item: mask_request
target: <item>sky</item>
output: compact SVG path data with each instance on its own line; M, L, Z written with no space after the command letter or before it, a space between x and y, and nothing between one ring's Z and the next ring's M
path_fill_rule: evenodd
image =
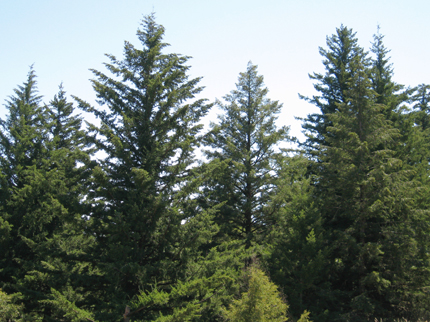
M353 29L361 46L368 50L379 25L386 47L391 50L390 55L394 70L394 81L411 87L422 83L430 84L430 37L429 0L323 0L149 0L36 0L0 0L0 118L5 119L8 114L4 104L15 88L26 80L29 69L33 64L37 77L39 93L44 96L44 102L48 103L58 91L58 87L61 82L68 95L75 95L96 106L95 95L89 80L93 78L92 69L106 71L102 63L109 61L103 54L111 54L121 59L125 39L139 48L136 32L144 16L154 11L157 23L165 27L164 41L170 44L165 51L193 57L189 61L191 77L203 77L200 84L206 88L199 96L213 102L216 98L220 99L234 89L240 72L244 72L249 61L257 65L259 74L264 76L265 84L269 91L268 97L284 104L277 124L291 126L290 134L302 140L301 121L295 119L318 111L315 107L299 98L299 93L308 97L315 94L309 74L324 71L319 47L326 48L326 37L332 35L341 24ZM215 120L216 108L207 119ZM85 116L92 123L91 117Z

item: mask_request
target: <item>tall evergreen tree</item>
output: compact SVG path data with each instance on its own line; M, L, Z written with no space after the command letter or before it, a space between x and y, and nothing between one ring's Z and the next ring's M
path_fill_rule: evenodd
M320 47L319 51L323 59L325 70L325 74L314 73L309 77L315 81L314 86L319 94L311 98L301 97L320 109L320 113L310 114L304 121L303 128L307 131L308 135L307 141L303 145L309 152L315 149L315 145L327 145L327 127L332 125L327 115L337 112L339 104L347 103L346 90L349 88L352 75L354 74L356 66L353 61L360 59L367 67L369 63L367 55L357 42L356 34L353 30L341 25L331 37L327 37L327 49Z
M73 288L82 288L87 286L85 279L92 267L88 259L83 256L88 250L93 241L93 237L84 233L87 221L83 216L89 207L86 199L88 192L88 180L95 162L90 159L95 150L90 147L86 133L82 127L82 117L76 114L75 106L67 100L66 93L61 84L59 91L48 105L49 121L47 128L50 137L46 142L48 156L40 170L40 174L44 176L45 183L41 192L51 200L52 205L49 211L52 213L51 227L45 238L37 243L37 252L41 261L29 274L33 284L39 284L40 291L43 295L43 299L39 301L39 310L43 312L46 319L54 319L62 316L45 301L55 296L51 293L51 289L62 291L66 290L75 301L78 297L72 292ZM85 302L81 298L79 302Z
M396 101L396 94L403 86L395 84L392 79L393 73L392 65L389 61L390 57L387 57L390 51L385 46L383 42L384 37L379 31L379 26L376 34L373 36L374 40L372 44L371 51L374 55L371 65L370 72L370 77L372 88L377 95L376 103L385 105L391 113L398 107L398 103Z
M416 185L410 178L409 172L403 170L401 160L397 158L393 148L400 137L400 133L387 118L385 112L388 107L377 103L378 96L372 88L372 84L368 76L368 62L365 56L356 56L349 62L351 69L347 83L348 87L343 91L344 102L337 104L337 110L329 113L325 117L330 125L320 129L319 135L327 144L319 144L314 155L318 161L315 193L323 220L323 225L330 250L329 260L331 271L327 278L332 286L332 294L337 294L337 304L331 308L335 313L331 319L358 321L382 317L386 318L413 316L418 293L422 291L420 283L426 274L428 261L425 250L427 241L420 238L427 233L428 227L424 218L427 212L417 207L413 200L413 195ZM425 245L418 245L424 240Z
M255 242L260 242L262 236L274 222L274 213L269 213L267 205L275 188L275 173L277 161L282 155L277 150L279 142L287 140L288 127L277 128L275 122L282 106L278 101L273 101L267 98L268 89L264 87L263 76L257 74L257 66L249 63L246 72L240 74L236 89L224 97L227 104L217 103L224 113L219 116L219 123L211 125L212 129L206 138L205 144L211 149L204 151L210 161L220 160L228 163L228 167L224 168L220 174L213 177L212 181L206 183L205 199L214 204L225 203L217 215L216 221L220 227L221 239L230 238L243 240L248 248Z
M384 45L383 40L384 36L380 34L378 26L378 32L374 36L374 40L371 50L374 55L370 76L372 87L376 94L376 103L383 104L385 117L392 122L392 125L399 130L400 134L395 145L391 145L391 149L395 151L395 157L402 161L402 168L409 171L409 180L414 182L420 188L415 190L415 207L422 209L427 209L430 201L429 184L429 180L428 176L429 170L428 162L429 158L428 153L429 149L428 138L429 133L428 126L428 86L421 85L414 89L406 88L402 85L395 83L393 79L394 72L388 56L389 51ZM428 242L425 234L419 237L417 241L422 247L422 252L426 252Z
M430 158L430 85L421 84L415 88L410 100L412 107L403 117L404 121L409 127L408 135L405 138L402 151L404 156L405 164L414 172L414 179L421 183L420 193L417 197L417 201L421 202L423 206L428 209L430 202L429 176L430 168L429 164Z
M93 287L101 292L95 307L100 320L118 319L131 299L143 291L148 292L153 284L164 285L164 291L173 286L181 275L187 262L187 254L202 241L210 220L196 208L192 195L196 188L191 179L191 171L194 162L193 153L199 142L198 135L201 128L200 121L210 107L203 99L194 98L203 89L198 86L200 78L189 79L187 73L189 68L186 64L188 57L175 54L164 54L163 50L168 45L163 42L164 28L155 22L154 15L145 18L137 34L142 46L140 50L125 41L123 60L108 54L111 63L104 64L112 76L93 70L95 78L92 83L102 109L95 108L82 101L80 105L100 119L102 125L89 128L97 135L95 142L99 150L105 153L106 157L94 171L92 191L88 196L93 202L93 210L87 214L91 219L91 233L96 236L97 244L93 254L103 278L94 282Z
M33 68L31 67L26 82L14 90L15 95L9 97L5 106L9 113L6 121L2 120L1 125L2 129L1 134L1 140L2 172L5 177L6 181L2 188L21 187L23 185L17 173L23 168L33 165L35 160L40 160L43 153L43 143L46 136L45 129L46 111L41 104L42 97L38 95L37 88L36 76Z
M14 95L9 97L6 106L9 113L6 120L1 120L0 143L1 152L0 156L1 184L1 221L4 230L7 234L7 238L2 238L3 246L1 254L1 268L0 272L4 290L8 292L17 291L15 282L22 280L28 267L32 267L32 262L35 258L34 254L23 238L27 238L39 233L43 223L43 218L37 218L37 222L29 217L36 215L32 211L28 212L28 208L37 207L37 202L29 204L24 202L23 195L28 188L28 178L36 168L40 167L46 154L45 139L47 138L46 123L47 115L46 110L41 104L41 96L37 94L36 76L32 67L25 83L14 90Z
M336 299L330 292L330 284L327 280L329 248L327 246L320 212L316 206L311 177L307 175L310 162L304 155L298 155L291 157L285 158L277 174L278 181L276 192L270 203L270 207L278 207L279 219L275 228L265 242L270 250L267 260L271 278L283 291L287 298L290 315L298 318L304 310L310 310L316 321L324 321L326 317L326 309L335 303Z
M381 104L384 108L384 114L387 120L391 121L393 126L399 130L401 135L397 142L397 146L390 147L396 151L396 157L406 161L412 152L411 145L407 142L412 135L412 124L406 104L410 99L412 90L401 85L393 81L394 71L388 55L390 51L385 46L383 41L384 37L380 32L378 27L377 33L373 36L374 40L372 44L371 51L373 54L369 71L369 78L371 82L371 87L374 91L376 95L376 103Z
M86 150L85 134L81 129L81 118L72 115L74 106L66 101L65 94L62 88L49 107L40 105L41 97L37 96L34 70L31 70L27 82L17 90L9 102L8 108L10 113L4 127L2 146L4 153L2 169L6 178L8 170L11 175L7 198L3 204L5 217L9 225L9 242L6 254L4 270L6 289L22 292L26 313L31 315L32 319L43 318L50 318L52 314L51 309L42 303L50 296L50 287L63 288L71 282L68 273L64 271L64 253L59 245L64 245L65 240L70 241L70 235L75 235L82 242L83 211L82 204L85 193L85 178L89 175L90 156Z

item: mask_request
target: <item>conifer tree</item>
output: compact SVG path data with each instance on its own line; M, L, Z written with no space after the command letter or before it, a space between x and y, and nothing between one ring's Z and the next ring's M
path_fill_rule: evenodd
M244 322L250 321L261 322L277 321L284 322L288 320L286 316L288 306L284 301L281 296L276 285L272 283L262 270L254 266L250 266L247 270L246 283L246 292L242 293L240 299L234 300L228 308L224 310L224 315L227 321Z
M347 81L348 87L343 90L344 101L337 104L337 109L325 116L329 126L320 129L319 136L327 143L318 145L314 156L318 162L315 172L317 174L315 194L322 217L326 238L330 248L330 272L327 279L331 284L333 294L337 297L336 306L332 307L333 318L361 321L365 319L411 317L419 305L413 307L417 300L416 294L422 291L420 283L426 274L427 268L427 256L424 251L428 242L421 237L427 234L426 211L416 205L412 198L417 184L410 180L409 172L402 169L402 161L396 157L395 147L400 134L385 114L387 107L377 103L378 96L372 88L372 84L368 76L368 62L365 56L356 56L349 62L351 72Z
M279 219L275 228L265 241L270 253L267 259L267 264L270 270L270 276L274 283L279 286L287 297L290 315L298 318L304 310L310 310L316 321L324 321L326 317L324 311L336 300L330 293L330 284L326 278L329 268L327 259L330 251L326 245L325 236L320 213L315 203L312 177L307 175L308 168L311 162L302 155L296 155L284 159L277 174L278 181L276 192L269 205L271 207L278 207Z
M371 82L371 87L374 91L376 96L376 103L383 105L385 118L393 123L391 124L400 131L400 137L397 141L397 145L390 147L396 151L396 156L402 160L406 161L410 156L413 150L409 141L413 133L412 124L409 110L405 104L410 101L412 90L393 81L394 71L388 55L390 51L385 46L383 41L384 37L379 31L379 25L377 33L373 36L374 40L372 44L371 51L374 55L371 59L371 65L369 69L369 78ZM407 161L404 165L408 165Z
M76 114L75 106L68 101L62 85L60 85L59 91L50 102L48 106L48 120L47 129L49 133L49 138L46 142L48 153L47 158L40 170L45 177L46 182L41 192L53 202L50 210L53 216L50 223L51 227L44 240L38 241L37 250L39 258L44 259L29 273L34 283L38 283L44 297L39 302L39 309L50 318L61 317L46 300L56 296L51 293L51 289L58 291L66 290L70 297L80 298L73 293L73 288L87 288L88 284L84 280L92 269L88 259L83 256L88 250L93 241L92 236L84 233L87 221L83 216L87 211L88 206L86 198L88 191L88 180L95 162L89 159L94 152L86 137L86 133L82 127L82 117ZM82 297L79 302L85 302Z
M385 113L388 120L396 121L396 117L392 114L397 113L401 103L405 102L408 99L407 92L401 92L404 88L404 86L396 83L392 80L394 74L392 65L388 56L390 51L385 46L383 40L385 36L380 33L378 25L378 32L373 36L374 40L372 43L371 51L374 56L371 60L370 72L369 77L371 81L371 87L376 94L376 103L384 105L387 109Z
M40 105L41 97L37 96L34 70L30 70L28 81L17 89L8 104L9 113L7 121L3 123L2 146L4 153L2 167L4 178L10 173L7 198L3 205L8 230L9 240L5 259L4 282L8 282L6 289L22 292L26 313L34 319L53 315L50 308L44 305L43 301L50 297L50 287L61 288L71 283L69 273L63 270L69 260L64 258L65 252L59 248L74 235L82 242L83 212L82 201L85 194L85 177L89 174L88 168L90 164L89 151L86 151L85 133L81 129L81 119L73 115L73 105L66 102L65 93L62 89L49 106ZM69 243L66 248L73 248Z
M192 182L193 152L199 142L198 135L201 128L200 120L211 106L202 99L194 98L203 89L198 86L199 78L189 79L187 73L189 68L186 64L189 57L162 53L167 44L163 42L164 28L155 22L154 15L146 16L137 34L141 44L140 50L127 41L124 47L124 58L120 60L111 55L107 55L111 63L104 64L112 76L93 70L95 77L92 83L102 108L98 109L80 100L80 105L100 119L101 125L89 127L95 136L95 144L106 156L93 171L92 190L88 197L93 201L93 209L87 215L90 219L92 233L96 238L97 245L93 254L103 278L93 286L101 294L95 307L98 312L97 319L106 320L118 318L133 298L142 292L150 291L153 284L164 285L164 292L174 286L184 269L189 253L211 233L205 229L211 225L208 217L196 208L192 196L197 186Z
M220 240L230 238L243 240L248 248L256 241L261 241L261 237L274 222L275 213L269 213L266 208L275 186L275 174L277 159L281 157L281 153L277 149L280 142L287 140L288 127L277 128L275 122L282 106L278 101L273 101L267 98L268 89L264 87L263 76L257 74L257 66L249 63L246 72L240 74L236 89L224 97L226 104L218 103L224 114L219 115L219 124L211 124L212 128L206 139L205 143L211 149L204 151L210 161L220 160L229 164L219 175L213 177L212 181L206 183L205 199L214 204L224 203L216 218L221 231Z
M327 115L337 112L339 104L346 103L347 99L345 91L349 88L351 77L355 71L354 60L359 59L368 67L369 62L363 49L357 44L358 40L355 32L342 24L331 37L327 37L327 49L320 47L319 51L322 57L325 70L325 74L315 73L309 76L313 80L315 80L314 87L319 94L311 98L301 97L320 109L320 113L310 114L304 121L303 128L307 131L308 135L307 141L302 145L309 153L314 149L314 145L327 144L327 127L332 125Z
M390 58L388 56L389 51L384 45L383 40L384 36L380 34L378 25L378 31L374 38L372 45L371 51L374 55L370 72L370 76L372 87L376 95L376 102L384 107L384 114L387 120L391 121L393 126L399 130L400 136L390 148L395 151L395 157L402 161L402 168L409 172L408 180L414 183L418 188L414 189L415 193L414 198L414 207L421 209L427 209L430 201L429 184L429 178L428 153L429 149L428 138L429 133L428 126L428 96L427 92L428 86L422 85L412 89L396 83L392 80L394 75L392 64L389 63ZM417 236L417 241L421 246L421 252L426 252L428 241L425 234ZM421 224L428 224L426 221Z
M16 285L17 281L22 281L26 272L35 258L34 254L24 239L38 234L43 223L43 218L37 218L37 222L29 217L36 215L28 209L32 207L37 207L37 203L28 203L23 199L25 193L30 194L27 178L41 165L46 154L45 139L47 138L46 123L47 115L46 110L41 104L41 96L37 94L36 76L32 67L25 83L14 90L14 95L9 97L6 106L8 113L6 120L1 120L0 143L1 195L1 224L6 237L2 238L1 267L0 274L2 283L1 287L8 293L17 292Z
M410 99L413 107L403 116L404 122L409 126L409 130L405 138L402 150L406 166L413 171L413 178L421 184L420 193L416 195L416 201L421 203L422 207L428 209L430 202L429 175L430 169L429 165L430 157L430 143L429 139L430 135L430 85L421 84L415 88L413 93Z

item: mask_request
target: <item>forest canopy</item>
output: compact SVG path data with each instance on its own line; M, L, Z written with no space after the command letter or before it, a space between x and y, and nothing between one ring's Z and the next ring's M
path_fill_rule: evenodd
M189 56L167 52L168 44L163 41L165 30L151 14L144 18L137 32L138 46L125 41L123 57L106 55L105 71L93 70L91 85L97 97L97 106L67 93L61 83L57 94L47 102L38 91L35 68L4 102L8 113L0 123L0 321L309 321L393 321L397 319L420 321L430 320L430 211L430 146L430 85L413 86L395 83L388 50L378 29L370 48L359 47L355 31L341 24L320 48L323 72L309 74L316 95L302 98L318 110L301 120L306 139L300 143L289 135L289 127L276 125L284 103L271 98L256 64L249 62L231 92L213 103L201 98L201 78L189 77ZM219 107L219 116L205 130L202 121L214 106ZM98 119L97 125L83 120L88 113Z

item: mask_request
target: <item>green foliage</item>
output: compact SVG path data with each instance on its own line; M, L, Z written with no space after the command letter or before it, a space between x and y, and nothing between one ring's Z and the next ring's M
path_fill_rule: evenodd
M399 115L401 104L408 100L409 90L403 91L404 87L405 86L397 84L392 80L393 74L393 70L392 65L389 61L390 57L387 57L390 51L386 48L383 42L384 37L379 31L379 25L378 27L378 31L374 36L374 40L372 44L371 51L374 56L371 60L369 78L371 82L371 87L374 91L376 95L375 100L376 104L383 104L384 113L389 120L396 121L402 115Z
M356 66L353 62L359 60L367 67L369 62L365 55L364 51L358 44L358 40L353 30L341 25L333 36L327 37L327 49L320 47L319 51L323 59L323 64L325 68L325 74L314 73L309 77L315 81L314 88L320 94L311 98L301 97L320 109L320 113L311 114L305 119L302 127L306 130L307 140L302 146L310 153L316 149L321 145L328 145L327 138L331 134L327 132L327 127L331 126L331 122L327 116L336 112L338 108L338 104L346 103L348 99L346 92L350 83L350 79L355 73Z
M325 120L326 127L310 129L318 132L318 139L325 144L312 145L311 155L316 161L313 167L315 175L315 194L318 210L322 216L324 233L330 248L328 259L330 267L326 280L331 283L331 294L334 298L331 309L338 319L360 320L386 316L391 318L413 314L416 292L421 293L423 289L419 283L427 273L427 253L419 248L427 249L428 225L425 219L427 211L414 202L414 194L419 184L411 180L412 171L404 170L402 160L396 157L396 146L401 137L399 129L393 127L392 114L387 112L393 108L377 103L383 93L376 93L369 77L369 68L367 56L361 54L348 57L348 73L344 73L342 97L335 105L335 109L322 111L320 118ZM316 87L323 93L337 91L338 87L320 78L324 86ZM331 47L333 52L323 52L326 58L338 54L337 47ZM396 101L395 97L389 97L386 92L384 104ZM356 43L353 34L348 32L349 43ZM388 85L390 73L389 69L383 76ZM311 135L308 142L316 142ZM356 53L364 53L358 47ZM338 42L341 38L331 38Z
M5 183L3 193L4 199L1 226L9 240L2 238L8 249L2 256L5 289L22 292L26 312L32 315L34 319L45 314L52 315L50 309L40 302L49 297L51 287L60 288L69 282L64 268L72 265L59 263L64 259L65 254L59 245L62 239L68 240L77 234L82 241L82 225L84 221L81 217L84 212L83 201L85 190L84 181L90 172L91 164L84 133L81 129L81 119L74 115L73 105L67 102L62 88L49 106L40 106L40 97L36 95L35 71L31 70L27 82L17 90L7 105L9 113L7 121L2 123L3 127L1 146L3 151L1 168Z
M23 321L22 318L23 315L22 310L23 309L22 305L14 304L14 297L13 295L9 295L5 293L0 289L0 321L17 322Z
M35 244L27 241L31 238L38 240L44 235L43 227L47 220L38 211L44 213L50 201L49 195L46 199L44 193L40 193L40 187L44 185L42 177L38 171L47 155L45 142L49 139L46 130L47 110L40 105L41 97L37 95L36 77L33 69L31 68L25 83L14 90L15 94L7 101L6 107L9 113L5 122L1 119L0 144L0 166L2 182L1 191L1 218L2 230L6 233L2 238L2 243L5 247L0 254L1 269L0 274L1 287L11 294L19 291L16 284L22 282L27 271L34 267L36 257L32 248ZM42 197L40 203L36 201L38 195ZM36 187L30 186L33 182L39 186ZM22 292L24 296L28 296L28 292Z
M6 102L7 120L0 120L0 321L189 321L197 322L244 321L287 321L287 307L280 290L289 301L289 319L325 321L352 321L409 319L415 321L429 319L430 245L430 153L429 85L423 84L411 89L393 82L393 69L378 27L369 55L359 46L355 32L342 25L320 50L325 71L311 75L317 95L305 99L319 108L319 112L308 116L302 124L308 138L299 153L289 154L280 146L289 139L288 128L275 126L282 104L267 98L268 91L256 66L249 63L232 92L216 103L223 112L206 136L201 135L202 119L212 105L198 98L200 78L188 79L188 57L165 52L164 30L151 15L144 18L138 34L140 49L125 41L123 59L108 55L107 73L95 70L92 84L101 108L97 108L75 97L79 107L100 119L100 125L87 124L88 132L62 87L48 105L43 104L32 67L24 84L18 86ZM206 162L197 163L194 154L203 143ZM274 283L251 260L258 257Z
M312 322L309 317L310 314L311 313L305 310L302 314L299 320L296 321L299 322Z
M63 313L59 314L62 319L66 318L69 322L91 321L96 322L94 319L92 314L84 310L77 307L75 303L70 301L62 294L54 289L51 289L54 299L48 300L43 301L43 303L50 304Z
M217 103L225 114L219 115L219 124L211 124L211 130L206 137L205 144L211 149L204 151L210 161L216 162L220 160L226 163L219 173L214 176L206 183L204 199L210 204L225 203L216 218L221 234L220 239L230 238L243 240L249 248L253 242L261 242L268 229L275 221L275 214L268 213L265 208L271 197L274 188L276 161L282 154L276 151L279 143L287 139L288 127L277 128L275 122L282 105L267 98L268 89L264 87L263 76L257 74L257 66L249 63L246 72L240 74L236 89L224 98L227 104Z
M310 161L301 155L283 159L278 175L278 187L276 195L272 200L272 207L279 207L279 222L267 240L269 253L266 259L272 280L279 286L287 296L291 315L297 317L306 309L310 310L319 320L323 320L321 308L328 307L333 299L330 295L330 285L327 280L328 266L327 258L329 253L326 245L324 231L321 217L315 203L314 195L311 178L306 176Z
M233 296L237 291L246 252L236 243L229 243L212 248L206 256L201 256L188 264L184 279L180 280L174 285L154 284L146 291L142 291L134 297L127 307L124 319L132 321L220 321L223 306L231 302Z
M91 211L86 215L90 218L89 230L96 239L96 245L91 256L96 259L102 278L96 285L100 295L97 319L106 320L117 318L129 301L142 292L148 293L153 285L165 285L168 293L184 275L190 257L197 255L199 246L210 238L216 229L211 220L213 209L200 210L192 195L197 192L201 179L193 169L195 149L199 143L200 120L211 106L202 99L194 98L203 89L198 86L199 78L188 80L187 56L162 53L167 44L162 41L165 28L155 23L153 15L146 16L137 34L142 46L140 50L126 41L122 61L109 54L110 63L104 64L112 76L93 70L95 78L92 82L100 104L105 106L98 109L78 99L80 106L100 119L101 126L89 125L94 136L93 140L99 150L107 155L93 171L91 181L92 187L88 198L93 202Z
M415 112L414 117L415 124L420 127L425 132L430 126L429 114L430 106L430 85L421 84L415 89L415 93L412 97L412 101L414 102L413 108Z
M286 314L288 306L284 301L281 296L276 285L272 283L263 271L251 265L246 272L246 285L247 291L242 293L240 299L234 300L230 306L224 310L224 315L227 321L244 322L250 321L261 322L276 321L283 322L287 320Z

